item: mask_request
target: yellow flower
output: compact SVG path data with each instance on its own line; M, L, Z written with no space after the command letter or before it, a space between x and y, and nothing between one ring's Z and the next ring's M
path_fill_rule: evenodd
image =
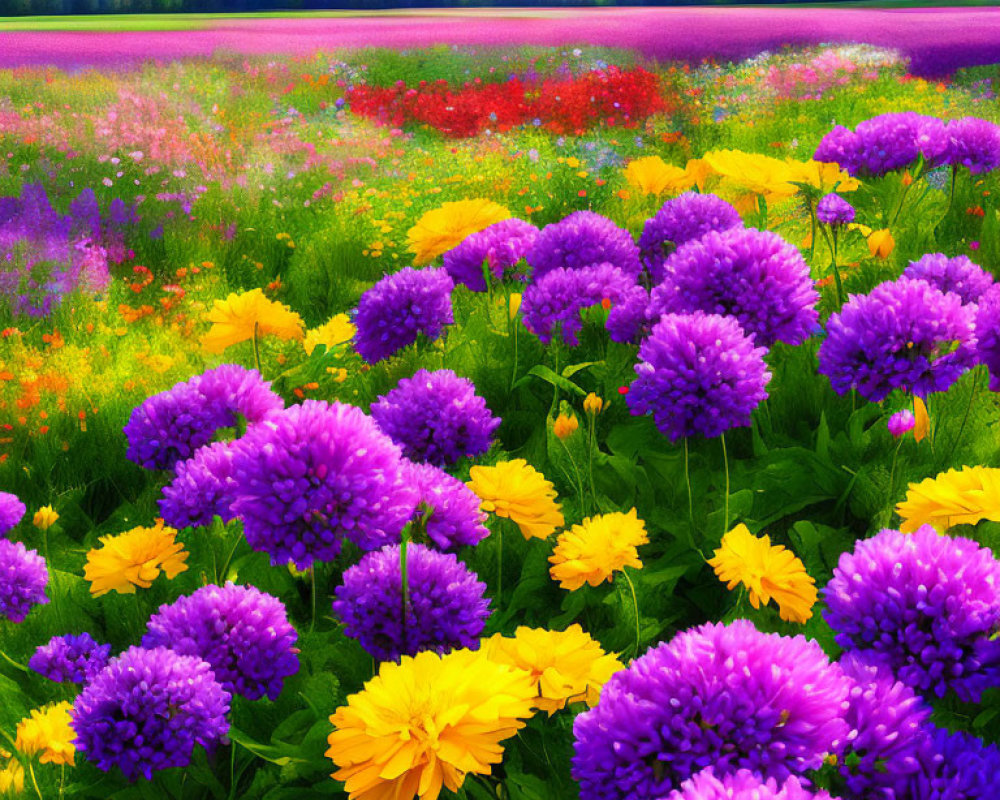
M71 726L71 703L66 701L31 711L30 716L22 720L17 726L15 747L19 752L30 758L40 754L40 763L69 764L74 765L75 748L73 744L75 734Z
M424 213L408 233L408 250L415 254L414 265L419 266L429 262L458 245L468 236L512 216L508 209L486 198L477 198L445 203L441 206Z
M33 516L33 525L41 531L47 531L58 521L59 517L58 513L53 509L51 505L47 505L40 508Z
M552 484L522 458L507 462L501 462L492 467L476 466L471 468L468 486L481 500L481 509L509 519L516 523L525 538L546 538L565 523Z
M308 331L305 335L303 345L307 355L312 355L313 350L320 344L325 345L328 351L352 340L355 334L355 328L347 314L342 313L334 316L323 325Z
M575 433L579 426L579 423L575 415L560 413L557 417L554 423L553 428L554 435L561 440L566 440Z
M977 466L971 467L967 466L960 469L952 469L918 483L911 483L905 499L897 505L896 512L903 520L899 529L905 533L913 532L926 523L941 532L960 524L976 525L980 520L1000 521L1000 469Z
M12 759L3 770L0 770L0 795L7 795L16 796L22 794L24 787L24 771L22 766L17 760Z
M615 654L606 654L597 642L577 624L562 632L520 626L512 639L498 634L484 641L482 647L492 661L530 672L536 698L535 706L551 715L569 703L584 702L591 706L597 704L602 687L614 673L624 668Z
M842 169L836 163L820 162L814 160L804 161L789 160L788 165L791 175L791 179L798 183L803 183L823 191L832 191L836 185L837 192L849 192L857 190L861 183Z
M626 513L616 512L584 519L583 522L560 534L553 553L549 560L553 565L549 571L552 579L560 582L561 587L572 591L582 587L585 582L596 587L605 580L612 581L614 572L622 570L626 566L641 570L642 564L636 548L649 542L643 520L638 519L635 508Z
M185 562L188 556L181 543L174 541L178 531L169 527L164 527L163 520L157 520L153 528L138 527L116 536L112 535L101 537L102 548L90 550L85 567L85 578L91 582L90 592L95 596L101 596L113 590L123 594L133 594L136 587L149 588L162 570L170 580L188 568Z
M457 793L468 773L490 774L492 765L501 762L504 750L500 743L514 735L531 715L535 691L529 673L491 661L484 652L461 649L444 656L426 650L413 657L403 656L400 663L383 662L378 674L330 717L335 730L329 735L327 755L339 768L332 777L343 782L351 800L409 800L414 797L436 800L443 787Z
M729 182L754 194L765 196L769 201L792 196L799 190L789 182L796 179L795 173L788 163L765 155L734 150L720 150L706 153L703 159L714 172L726 178Z
M919 442L929 434L930 423L928 412L924 401L918 397L914 397L914 414L915 422L913 430L914 441Z
M649 156L632 160L624 171L624 176L630 185L637 188L645 195L658 195L666 191L673 193L680 192L690 188L694 185L695 179L687 170L676 166L667 164L658 156Z
M767 604L773 597L779 608L780 616L783 620L804 623L812 617L812 608L817 598L816 582L806 571L801 561L783 546L771 546L770 536L754 537L744 524L740 524L723 537L720 548L715 551L715 557L707 562L731 591L741 582L748 591L751 604L756 609L762 603Z
M511 293L509 301L509 318L514 319L518 312L521 304L522 296L520 293Z
M604 404L604 400L593 392L590 392L585 398L583 402L583 407L586 414L598 415L602 412Z
M868 246L872 256L883 259L887 259L892 252L895 246L895 241L889 229L882 229L871 232L867 239Z
M213 325L201 340L202 347L208 352L220 353L232 345L253 339L256 329L258 337L269 334L286 339L303 339L303 323L301 317L286 306L264 296L260 288L239 294L232 293L224 300L214 300L214 306L204 318Z

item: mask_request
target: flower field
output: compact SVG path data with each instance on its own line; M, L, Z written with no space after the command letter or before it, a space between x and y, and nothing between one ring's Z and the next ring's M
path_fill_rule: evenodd
M282 56L221 54L109 71L19 67L0 71L0 797L54 798L469 800L974 800L1000 791L1000 415L1000 81L995 67L970 67L933 82L913 75L900 53L864 44L775 50L741 62L675 63L603 47L369 49Z

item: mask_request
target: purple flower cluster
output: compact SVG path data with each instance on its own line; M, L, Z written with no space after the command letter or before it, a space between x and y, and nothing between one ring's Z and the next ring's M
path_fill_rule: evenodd
M465 284L471 291L482 292L487 290L484 272L484 264L494 279L500 281L510 276L517 265L524 259L539 233L536 227L518 218L512 218L498 222L467 237L457 246L443 255L443 267L456 284Z
M316 562L334 560L345 536L364 550L374 549L394 540L411 517L417 497L404 482L400 449L360 409L345 404L306 400L252 427L233 447L232 477L235 483L232 511L243 519L246 538L253 549L269 553L274 566L293 562L302 570Z
M881 283L866 296L855 295L827 322L827 335L819 350L819 372L828 376L834 389L841 395L855 388L865 399L879 403L895 389L904 389L923 397L934 391L945 391L976 362L975 309L964 305L958 295L944 293L924 280L902 277L894 281Z
M176 528L193 527L209 525L217 514L226 523L236 517L229 507L235 499L235 482L232 477L233 451L231 442L216 442L197 449L191 458L176 463L174 467L174 478L162 489L163 497L158 501L161 515L167 525Z
M230 727L226 719L231 697L214 678L209 664L197 658L178 654L166 648L146 649L133 646L97 674L77 697L71 714L76 746L88 760L105 772L116 765L131 782L141 775L151 781L154 771L189 765L195 745L211 746L225 737Z
M939 119L911 112L894 112L876 116L857 125L853 132L842 126L837 126L824 137L813 156L816 161L836 163L853 176L877 176L913 166L922 158L929 168L948 162L949 150L949 137L944 124Z
M977 702L984 689L1000 685L1000 642L992 638L1000 622L1000 603L997 599L997 588L1000 584L1000 564L989 550L966 538L941 536L931 526L924 526L911 534L885 529L873 538L859 542L852 553L844 553L823 593L827 605L826 620L835 633L837 644L871 663L886 667L900 680L920 692L941 697L951 688L963 700Z
M660 283L665 278L665 265L668 257L680 246L689 241L695 240L712 231L722 231L742 226L742 220L734 207L714 194L704 194L687 192L665 202L658 212L646 221L639 242L642 261L654 284Z
M979 300L975 314L976 354L978 362L986 366L990 374L990 389L995 392L1000 390L1000 285L994 285Z
M580 800L619 800L662 797L708 766L720 776L746 769L779 781L820 767L826 754L841 751L850 731L844 719L851 683L836 664L831 664L819 646L801 636L792 638L761 633L749 621L739 620L728 625L709 624L683 632L632 662L628 669L617 673L604 685L598 705L576 718L573 774L580 785Z
M6 492L0 492L0 536L4 536L20 523L26 511L26 506L16 495Z
M197 450L210 442L221 428L234 427L240 414L250 424L257 423L284 407L282 399L274 393L256 370L249 370L237 365L227 364L205 372L147 399L134 409L124 431L129 443L127 458L148 469L172 469L178 461L189 459Z
M52 681L59 683L63 682L82 683L88 681L107 665L111 650L111 644L100 644L87 632L77 635L54 636L47 644L39 646L28 662L29 668Z
M990 121L973 117L964 117L947 123L946 130L948 141L948 150L947 163L957 167L963 166L969 169L971 173L978 174L995 170L1000 164L1000 126Z
M455 648L475 648L489 614L489 600L484 597L486 586L452 554L442 553L418 544L408 544L406 554L406 567L408 579L408 598L405 621L403 615L400 545L390 545L364 556L358 564L345 571L342 585L335 590L334 613L345 623L345 633L358 641L370 655L381 661L397 661L401 655L413 655L424 650L446 653Z
M916 261L910 262L902 273L903 277L926 281L944 293L951 292L959 296L964 304L978 303L981 298L994 284L993 277L967 257L962 255L950 258L941 253L931 253L923 256Z
M809 268L798 250L775 233L753 229L733 228L722 232L710 232L683 245L666 260L664 281L652 291L650 315L654 320L662 314L701 311L710 314L723 314L735 317L746 332L753 335L757 344L767 347L777 341L798 344L813 334L818 318L816 307L819 297L811 279Z
M376 363L387 358L416 341L421 334L433 341L441 336L445 326L454 323L450 294L454 286L452 279L443 268L414 269L408 267L384 277L361 295L354 320L356 326L355 349L369 363Z
M927 744L921 752L921 769L896 796L900 800L985 800L995 796L1000 789L1000 749L995 745L986 745L976 737L961 731L951 733L944 729L931 726Z
M823 791L817 792L810 791L795 777L790 777L781 785L772 779L763 780L755 773L748 770L742 770L717 778L712 768L707 768L681 784L680 788L672 792L666 800L832 800L829 794Z
M404 480L415 489L418 497L415 518L424 520L423 531L429 542L442 551L451 551L463 546L472 546L489 536L489 531L484 525L488 515L480 509L481 499L461 481L435 466L410 462L404 466Z
M376 401L371 408L371 415L381 430L400 446L408 458L441 466L451 464L464 457L473 457L489 451L493 434L502 420L492 415L483 398L476 395L474 383L446 369L431 372L421 368L413 377L400 380L396 387Z
M285 607L280 600L251 586L237 586L229 582L225 587L207 585L169 605L162 605L149 621L142 645L148 649L164 646L181 655L196 657L209 663L216 680L226 692L256 700L265 696L274 701L281 694L285 678L295 674L299 667L296 647L297 633L288 620Z
M527 260L532 269L532 278L536 281L546 274L558 269L574 270L608 263L620 269L629 279L635 282L642 270L638 247L628 231L618 227L613 221L592 211L576 211L560 221L543 228L528 253Z
M855 220L855 210L853 206L836 193L830 193L821 198L817 203L816 215L819 222L829 225L847 225Z
M45 604L50 601L45 592L48 581L48 570L45 560L35 550L29 550L20 542L13 542L7 539L0 539L0 618L5 618L16 623L22 622L36 604Z
M668 314L663 316L640 346L639 361L634 367L638 378L630 385L626 400L633 415L651 414L658 429L672 441L698 434L710 438L720 435L730 428L749 425L752 412L767 395L766 386L770 378L764 359L765 349L756 347L734 318L699 312L692 314Z

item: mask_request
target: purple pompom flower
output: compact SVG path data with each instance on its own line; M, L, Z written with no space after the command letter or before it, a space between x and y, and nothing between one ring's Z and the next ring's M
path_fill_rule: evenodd
M851 204L835 193L830 193L821 198L818 202L816 208L816 215L819 222L833 226L846 225L854 221L855 217L855 210Z
M16 495L6 492L0 492L0 536L4 536L17 526L23 517L26 511L26 506L19 499Z
M130 782L140 775L151 781L154 772L171 767L183 767L189 765L195 745L212 746L225 737L229 729L227 718L231 697L214 678L209 664L197 658L178 654L166 648L147 649L133 647L112 661L91 680L76 699L72 713L72 727L76 734L75 745L89 761L106 772L116 765Z
M936 391L945 391L967 370L975 364L976 340L974 329L974 308L963 305L959 295L944 293L924 280L902 277L876 286L869 295L852 295L848 301L827 323L827 335L819 350L819 372L828 376L835 391L842 395L855 388L865 399L878 403L895 389L904 389L922 397Z
M212 441L219 429L236 426L240 415L252 425L284 407L282 399L273 392L257 371L230 364L215 368L150 397L134 409L124 430L129 443L127 458L148 469L172 469L177 462L188 459L200 448Z
M402 583L399 545L389 545L378 551L366 554L358 564L345 571L342 585L335 590L334 613L345 623L345 633L358 641L370 655L381 661L397 661L401 655L413 655L424 650L446 653L457 648L476 648L489 613L490 601L484 597L486 586L452 554L442 553L418 544L409 544L407 548L408 602L405 623L402 618Z
M711 231L722 231L742 226L742 220L734 207L714 194L687 192L665 202L658 212L646 221L639 242L642 260L655 285L660 283L665 275L665 263L669 255L686 242L697 239Z
M295 674L299 668L296 631L288 621L285 606L280 600L251 586L238 586L228 582L224 587L207 585L169 605L162 605L149 621L142 643L144 648L167 647L179 654L200 658L209 664L217 680L227 692L255 700L265 696L272 700L277 699L282 690L285 678Z
M34 550L29 550L20 542L13 542L7 539L0 539L0 618L5 618L16 623L22 622L35 605L48 603L49 599L45 592L48 581L48 570L45 560Z
M408 267L384 277L363 293L359 301L354 321L356 326L355 348L365 361L373 364L387 358L416 341L421 334L432 340L440 338L445 326L454 323L450 294L454 286L452 279L443 268L414 269Z
M170 483L163 488L163 497L158 501L161 515L167 525L176 528L204 526L211 524L217 514L226 524L235 517L230 507L235 498L235 483L232 478L232 445L228 442L216 442L198 449L191 458L177 463L174 468L175 474Z
M666 262L664 281L653 289L650 315L654 319L665 313L681 313L697 311L734 316L746 332L754 336L756 344L767 347L779 340L793 345L802 342L814 332L818 318L816 307L819 297L811 279L809 268L798 250L775 233L753 229L733 228L723 232L711 232L680 247Z
M274 566L294 562L299 569L306 569L316 561L331 561L338 555L344 535L364 550L374 549L396 539L413 512L417 496L403 481L401 454L398 447L360 409L344 404L307 400L257 424L233 445L234 513L243 519L246 538L253 549L269 553Z
M492 441L492 435L502 420L492 415L483 398L476 395L474 383L446 369L430 372L421 368L413 377L400 380L397 386L372 404L371 415L381 430L400 446L408 458L441 466L451 464L464 457L473 457L489 451Z
M965 701L977 702L983 690L1000 685L1000 642L992 639L1000 620L997 588L1000 584L1000 564L989 550L966 538L942 536L929 526L923 526L910 535L886 528L870 539L858 542L853 552L844 553L823 592L828 609L824 617L836 634L836 643L871 663L888 667L895 676L919 692L942 696L951 688Z
M985 800L995 796L1000 789L1000 749L996 744L989 745L970 734L960 731L950 732L945 729L929 725L929 740L921 754L921 770L909 780L905 786L895 794L898 800Z
M617 303L613 304L608 314L605 326L612 341L625 344L637 344L648 332L650 322L649 317L650 296L646 289L638 285L633 285L620 294Z
M977 303L985 292L995 284L992 276L965 256L948 257L940 252L925 255L916 261L909 263L902 273L902 277L924 280L945 293L951 292L960 296L964 304Z
M681 784L680 788L672 792L666 800L833 800L826 791L812 792L795 777L790 777L781 785L772 779L763 780L755 773L749 770L740 770L732 774L716 777L713 768L707 768Z
M749 621L738 620L728 625L709 624L683 632L647 652L604 684L598 705L576 718L573 776L580 784L580 800L624 800L662 797L708 766L719 776L747 769L778 782L821 766L826 754L841 751L850 731L845 719L851 683L836 664L831 664L817 643L798 636L793 638L761 633Z
M857 125L853 133L839 125L825 136L813 156L816 161L836 163L853 176L878 176L913 166L922 158L927 167L939 166L948 159L949 140L944 124L936 118L909 112L894 112L876 116Z
M630 387L626 399L633 415L651 414L658 429L672 441L698 434L711 439L731 428L749 425L752 412L767 395L766 386L771 377L764 361L765 349L754 347L753 339L746 335L734 318L699 312L692 314L668 314L662 317L639 349L639 361L635 366L637 377Z
M1000 284L995 284L979 300L975 314L976 354L978 362L986 366L989 371L991 391L1000 391Z
M995 170L1000 164L1000 126L990 121L973 117L965 117L948 122L946 128L948 141L947 164L967 167L972 174L979 174Z
M578 211L572 213L559 222L546 226L538 236L528 254L527 259L532 269L532 278L536 281L543 276L557 269L575 270L607 263L618 268L634 282L642 271L638 247L629 232L619 227L610 219L591 211Z
M39 646L28 662L29 668L52 681L59 683L70 682L79 684L87 682L107 665L111 650L111 644L100 644L87 632L77 635L54 636L47 644Z
M429 542L442 551L451 551L463 546L472 546L486 538L490 532L484 525L488 515L480 509L481 500L466 484L435 466L410 462L404 465L404 480L414 487L419 497L415 517L424 519L423 531Z
M888 421L887 426L891 435L897 438L912 430L915 426L916 422L913 412L906 408L891 415Z
M457 246L443 255L443 266L456 284L465 284L471 291L482 292L488 290L484 274L484 264L496 280L501 281L512 275L512 271L527 254L540 232L536 227L518 218L512 218L498 222L467 237Z

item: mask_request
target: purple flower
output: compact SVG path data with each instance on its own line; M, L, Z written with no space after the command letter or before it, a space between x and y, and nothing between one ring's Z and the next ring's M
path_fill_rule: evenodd
M687 192L665 202L658 212L646 221L639 242L642 260L654 283L658 284L664 279L666 259L682 244L699 238L710 231L722 231L742 226L742 221L737 211L730 204L713 194L703 194Z
M23 517L26 511L26 506L19 499L16 495L6 492L0 492L0 536L4 536L17 526Z
M370 655L381 661L397 661L401 655L413 655L424 650L446 653L455 648L476 648L489 613L489 600L484 597L486 586L452 554L440 553L422 545L410 543L407 547L408 604L404 623L403 614L400 545L389 545L378 551L366 554L358 564L345 571L342 585L335 590L334 613L345 623L345 633L358 641Z
M989 370L991 391L1000 391L1000 285L994 285L979 300L975 314L976 354L978 362L985 365Z
M965 256L948 257L940 252L925 255L916 261L910 262L902 273L902 277L924 280L945 293L951 292L960 296L964 304L977 303L985 292L995 284L992 276Z
M232 477L233 450L231 442L215 442L198 449L192 457L174 464L174 478L163 489L163 497L158 501L161 515L167 525L177 528L204 526L211 524L217 514L226 524L236 517L230 507L235 498L235 482Z
M489 451L492 441L492 435L502 420L492 415L483 398L476 395L474 383L446 369L430 372L421 368L413 377L400 380L396 387L376 401L371 408L371 415L381 430L400 446L408 458L441 466L453 463L464 457L473 457Z
M844 553L823 593L827 604L826 621L835 632L837 644L870 662L888 667L896 677L920 692L942 696L952 688L962 700L977 702L984 689L1000 685L1000 642L991 638L1000 621L1000 605L997 601L997 588L1000 584L1000 563L995 560L991 551L966 538L942 536L926 525L911 534L885 529L871 539L858 542L852 553Z
M964 117L949 122L946 127L948 142L947 163L956 166L965 166L974 174L989 172L1000 166L1000 127L994 123L983 119L972 117Z
M637 344L649 332L649 316L650 294L641 286L634 284L619 295L618 301L610 308L605 324L610 340L625 344Z
M48 581L48 570L45 560L35 550L29 550L20 542L13 542L7 539L0 539L0 618L5 618L16 623L22 622L36 604L45 604L50 601L45 592Z
M692 314L668 314L662 317L639 349L639 362L635 366L637 377L630 387L626 398L632 415L651 414L658 429L672 441L698 434L710 438L720 435L730 428L749 425L752 412L767 395L766 386L771 377L764 361L765 349L754 347L753 340L745 334L734 318L699 312Z
M681 246L666 262L664 280L652 292L650 316L654 319L663 314L702 311L709 314L723 314L735 317L746 332L754 335L756 344L767 347L777 341L798 344L810 336L817 324L818 314L815 307L819 298L811 280L809 268L797 249L772 232L740 228L732 228L723 232L710 232Z
M369 363L377 363L416 341L421 334L432 340L439 338L445 326L453 323L453 316L450 294L454 286L452 279L443 268L430 268L418 270L408 267L386 276L369 288L360 298L354 320L356 326L355 349Z
M830 193L821 198L817 204L816 215L819 222L830 225L847 225L855 220L855 210L852 205L836 193Z
M662 643L610 678L603 688L598 705L576 718L573 775L580 784L580 800L619 800L662 797L707 766L720 776L746 769L779 781L820 767L826 754L840 751L850 733L845 717L851 683L836 664L831 664L817 643L798 636L793 638L759 632L749 621L739 620L728 625L709 624L680 633L668 643Z
M618 268L634 282L642 271L638 248L629 232L619 227L609 219L592 211L576 211L557 223L544 227L528 253L527 260L533 270L532 278L536 281L548 273L560 268L572 270L604 264L610 264Z
M539 233L536 227L518 218L511 218L494 224L467 237L457 246L443 255L443 267L457 284L463 284L473 291L484 292L487 288L484 272L484 263L495 279L500 281L510 276L520 261L524 259Z
M178 654L166 648L147 649L133 647L112 661L91 680L76 699L72 712L72 726L76 734L75 744L88 760L106 772L116 765L130 782L141 775L150 781L154 771L189 764L195 745L211 746L227 735L229 727L226 717L231 697L214 678L209 664L197 658Z
M909 409L904 409L891 415L887 424L888 429L892 436L898 438L914 428L916 422L914 414Z
M1000 788L1000 749L995 745L987 745L981 740L965 732L957 731L951 733L945 729L930 725L928 729L928 740L920 755L921 768L895 796L901 800L985 800L995 795Z
M682 783L680 788L672 792L665 800L832 800L829 794L823 791L813 792L808 789L795 777L790 777L781 785L772 779L763 780L755 773L749 770L740 770L732 774L717 778L713 769L708 767Z
M430 543L443 551L451 551L463 546L472 546L489 536L489 530L483 525L488 516L480 509L481 499L461 481L435 466L410 462L404 465L404 480L414 488L418 496L415 518L425 518L423 531Z
M47 644L38 647L27 663L30 669L55 682L85 683L107 665L111 650L111 644L100 644L87 632L77 635L54 636Z
M417 496L403 481L401 451L360 409L346 404L307 400L257 424L233 445L234 513L243 519L246 538L253 549L269 553L274 566L294 562L299 569L306 569L315 562L335 559L345 536L364 550L375 549L395 539L412 515Z
M929 168L944 164L948 158L949 140L944 124L936 118L909 112L895 112L879 115L858 124L854 133L839 125L826 135L815 152L814 159L823 162L834 162L853 176L877 176L913 166L922 158Z
M198 449L211 442L219 429L236 426L239 414L252 424L283 408L283 400L274 393L256 370L249 370L237 365L222 365L148 398L134 409L124 430L129 443L127 458L148 469L172 469L177 462L189 459Z
M145 648L166 647L181 655L194 656L207 662L225 691L255 700L265 696L272 700L277 699L282 690L285 678L295 674L299 668L296 631L288 621L285 607L280 600L251 586L238 586L228 582L224 587L207 585L169 605L162 605L149 621L142 643Z
M876 286L869 295L853 295L842 308L831 316L827 324L827 335L819 350L819 372L828 376L834 389L841 395L854 388L866 399L878 403L895 389L903 389L923 397L934 391L944 391L975 363L976 349L973 308L963 305L959 295L944 293L925 281L902 277Z

